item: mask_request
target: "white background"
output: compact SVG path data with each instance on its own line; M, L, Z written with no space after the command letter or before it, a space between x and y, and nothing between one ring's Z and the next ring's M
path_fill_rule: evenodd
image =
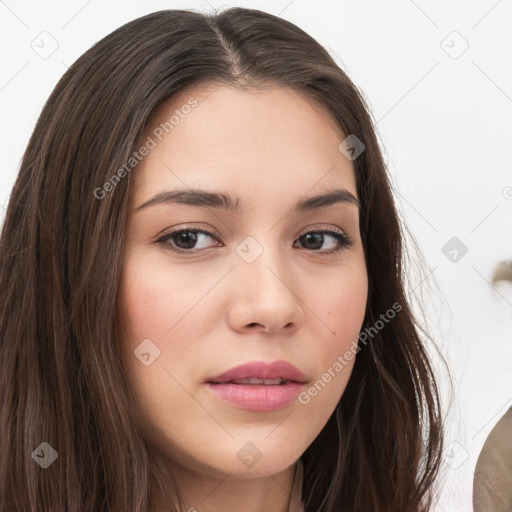
M3 57L0 69L0 154L3 162L0 177L0 213L1 219L28 139L46 99L68 66L93 44L123 24L146 13L169 8L195 9L205 12L232 5L256 8L281 16L298 25L324 45L362 91L368 101L380 135L401 214L425 256L426 268L421 275L410 274L411 292L416 298L426 295L430 327L449 362L455 386L447 443L445 484L438 511L471 511L472 472L485 438L498 419L512 403L512 286L502 283L493 288L490 281L496 262L512 257L512 0L435 2L405 0L397 1L318 1L290 0L251 2L190 1L110 2L95 0L51 2L0 0L0 34ZM469 250L454 263L441 250L452 237L457 237ZM58 47L48 58L41 58L33 48L49 48ZM440 291L437 306L429 288L437 283Z

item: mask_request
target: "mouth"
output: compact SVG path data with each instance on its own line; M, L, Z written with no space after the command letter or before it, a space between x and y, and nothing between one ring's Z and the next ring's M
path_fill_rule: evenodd
M214 381L216 380L207 381L207 383L215 385L216 384L227 384L246 385L250 385L281 386L290 384L294 383L301 384L300 382L288 379L279 378L271 379L249 378L245 378L243 379L237 379L226 381Z
M205 382L208 391L224 403L238 408L254 412L266 412L275 411L291 405L297 398L306 382L306 375L296 367L286 361L281 360L271 363L258 361L242 364L214 377L207 378Z

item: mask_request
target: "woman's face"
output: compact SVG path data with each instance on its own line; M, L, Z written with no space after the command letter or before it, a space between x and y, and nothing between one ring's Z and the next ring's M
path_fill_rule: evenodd
M163 104L149 122L143 141L148 151L131 173L130 208L120 294L121 314L128 338L123 343L126 368L155 443L182 470L211 476L230 473L232 478L275 474L291 466L321 432L345 390L355 360L344 357L348 349L353 351L363 322L367 297L367 273L359 229L358 205L348 200L318 201L305 208L295 207L309 198L344 189L357 198L353 164L337 148L345 138L323 108L288 88L277 87L250 92L220 85L189 89ZM209 384L205 381L243 363L287 361L301 371L307 383L282 386L266 384ZM201 190L231 198L234 204L228 209L224 201L188 196L188 204L167 198L162 193ZM238 393L239 401L227 401L214 386L222 386L223 393ZM352 245L344 245L343 234L351 238Z

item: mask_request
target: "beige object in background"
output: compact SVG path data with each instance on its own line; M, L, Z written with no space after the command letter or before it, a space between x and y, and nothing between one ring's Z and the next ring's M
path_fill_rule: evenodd
M481 451L476 464L473 483L473 506L474 512L512 512L512 406L506 413L501 417L488 436ZM512 284L512 260L500 262L496 268L492 281L493 285L500 281L508 281Z
M476 465L473 484L473 504L474 512L512 512L512 407L510 407L497 423L488 436L481 451Z
M512 284L512 259L507 261L503 261L499 262L496 268L493 276L492 283L494 285L499 281L508 281Z

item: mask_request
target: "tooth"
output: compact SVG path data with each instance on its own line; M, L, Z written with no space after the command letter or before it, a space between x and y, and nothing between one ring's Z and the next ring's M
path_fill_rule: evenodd
M281 382L281 378L277 378L275 379L264 379L264 384L267 385L279 385Z
M271 379L248 378L247 378L245 379L240 379L231 381L236 384L256 384L273 385L277 385L281 384L282 380L281 378Z
M237 379L232 381L233 383L238 384L263 384L263 382L261 379L251 378L247 378L245 379Z

